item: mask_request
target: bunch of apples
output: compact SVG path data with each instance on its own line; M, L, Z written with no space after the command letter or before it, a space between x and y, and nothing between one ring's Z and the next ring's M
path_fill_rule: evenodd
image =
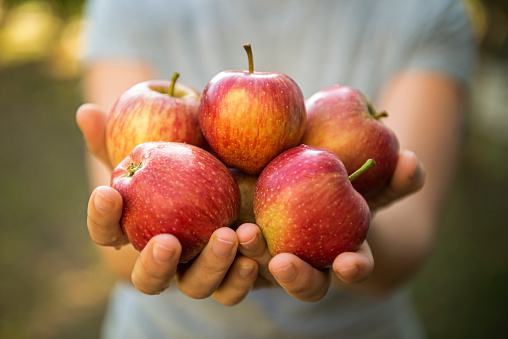
M391 179L398 159L399 145L396 135L379 120L387 114L377 112L365 95L355 88L337 85L321 90L305 101L301 90L294 80L282 73L254 71L251 46L245 43L250 70L232 70L221 72L212 78L201 93L187 85L177 82L178 73L170 80L152 80L135 85L119 97L108 118L106 130L107 151L114 169L110 185L118 190L124 199L121 226L135 248L141 251L153 235L164 233L174 234L182 244L181 263L191 261L204 247L215 230L220 227L234 227L246 222L256 223L262 231L272 256L282 252L293 253L318 269L330 267L337 254L347 251L356 251L366 237L370 222L370 211L366 200L376 195Z

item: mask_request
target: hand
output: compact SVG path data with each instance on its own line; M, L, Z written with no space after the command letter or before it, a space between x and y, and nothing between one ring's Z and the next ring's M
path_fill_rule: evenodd
M198 257L188 264L178 264L179 257L181 252L181 245L177 238L169 234L163 234L153 237L141 252L132 270L131 279L136 288L146 294L158 294L167 288L172 280L176 277L178 287L183 293L192 298L201 299L214 295L222 304L233 305L241 301L248 291L252 289L257 273L257 264L254 260L244 257L235 258L238 245L238 240L234 230L225 227L217 230L213 233L209 242ZM87 222L91 239L100 246L106 246L121 247L129 242L120 226L122 199L119 193L111 187L105 186L99 186L93 192L89 200Z
M205 298L212 295L220 302L226 305L233 305L241 301L252 287L257 276L257 263L252 259L240 256L236 258L238 240L235 231L229 228L220 228L213 233L209 242L198 257L189 264L179 265L178 262L181 251L181 245L176 237L168 234L164 234L153 237L142 251L133 266L131 277L133 284L142 292L146 294L158 294L168 287L171 281L176 277L177 285L182 292L192 298ZM87 223L91 239L101 246L110 246L118 248L129 243L128 239L121 229L120 222L122 210L122 197L117 191L108 186L99 186L92 193L88 204ZM105 146L104 133L105 129L106 115L99 107L89 104L84 104L78 109L76 118L78 125L82 131L89 151L105 164L110 167Z
M408 196L416 192L422 188L424 184L426 174L425 169L416 156L414 152L404 150L399 155L397 166L390 182L380 193L368 201L372 213L378 208L385 207L396 201Z
M203 298L212 295L220 302L226 305L233 305L241 301L252 287L281 286L291 295L298 299L306 301L315 301L324 297L330 285L330 272L317 270L293 255L281 254L273 258L269 254L264 240L258 227L252 224L244 224L237 230L235 238L229 229L218 230L221 234L214 233L209 244L192 264L176 266L181 248L176 238L169 235L161 235L153 238L142 252L133 269L132 279L137 288L146 294L156 294L165 289L173 276L177 275L178 287L187 295L194 298ZM88 227L92 239L100 245L119 247L128 242L119 225L121 213L121 197L114 189L104 186L96 189L91 196L88 213ZM425 174L423 169L412 152L402 152L392 183L379 196L369 202L372 209L382 207L419 189L423 184ZM106 116L96 105L85 104L78 109L77 118L78 124L83 132L89 151L105 163L109 164L104 143L104 131ZM365 241L359 251L344 253L338 256L333 264L333 270L338 278L347 283L360 282L368 278L374 267L374 262L370 248ZM228 243L234 248L238 248L243 255L234 258L235 250L225 257L217 257L213 251L215 243L219 247ZM175 254L166 261L160 262L158 255L169 252ZM106 209L98 203L104 198Z
M331 275L330 270L317 270L294 255L285 253L276 256L272 258L267 248L266 243L258 226L253 224L243 224L237 230L237 235L240 243L239 250L244 256L254 259L259 265L259 275L255 283L255 287L274 286L280 285L291 295L297 299L310 302L319 300L325 296L331 284ZM377 196L368 203L372 211L394 202L417 191L423 186L425 179L425 170L413 152L403 151L400 155L398 164L390 184ZM346 284L358 283L366 280L374 270L374 257L366 240L358 251L342 253L333 261L332 270L336 277Z
M105 139L106 123L107 115L99 106L92 104L83 104L78 109L76 115L76 121L84 137L88 151L102 162L112 171L112 167L107 154Z
M246 257L253 259L258 263L258 277L255 283L255 287L280 286L285 289L288 294L301 301L312 302L322 299L326 294L331 284L331 271L341 280L346 283L358 283L368 278L374 267L374 261L368 243L364 242L358 251L342 253L334 260L331 270L318 270L314 268L293 254L281 253L272 258L268 250L266 243L258 226L254 224L247 223L240 226L236 231L240 243L239 252Z

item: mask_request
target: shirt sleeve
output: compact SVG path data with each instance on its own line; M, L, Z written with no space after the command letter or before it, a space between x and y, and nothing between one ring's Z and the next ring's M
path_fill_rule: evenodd
M439 0L433 2L436 6L430 6L430 18L436 18L422 23L423 29L420 31L418 39L415 39L415 47L413 55L409 60L408 69L421 69L441 71L450 75L469 87L474 77L476 58L476 43L472 25L465 8L461 1L443 1Z

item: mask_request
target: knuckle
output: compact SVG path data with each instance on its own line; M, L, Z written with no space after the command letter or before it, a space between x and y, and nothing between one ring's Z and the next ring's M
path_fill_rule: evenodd
M133 284L141 293L149 295L153 295L154 291L149 284L147 284L145 280L140 278L139 275L138 275L133 272L132 277L131 275L131 280Z
M169 285L170 280L162 278L155 278L149 274L145 275L141 275L133 272L131 279L132 282L139 291L147 295L157 295L164 291Z
M97 244L101 246L114 246L126 243L121 238L120 230L116 231L105 226L101 222L94 218L89 216L87 219L87 224L90 236L93 241Z
M228 297L214 296L214 297L218 302L227 307L231 307L235 306L241 302L244 298L246 294L242 294L234 297Z
M197 300L208 298L212 294L206 290L196 288L192 286L188 286L187 284L179 284L178 287L181 292L187 296L193 299L199 299Z
M139 291L144 294L149 295L156 295L161 293L159 292L155 292L155 291L151 289L147 289L147 288L141 285L134 284L138 290Z
M98 245L105 246L109 245L109 242L104 235L105 235L104 229L100 223L92 217L88 217L87 222L87 224L90 236L94 242L98 244Z
M202 268L201 266L202 274L211 278L216 277L221 277L225 275L230 266L230 262L224 262L208 261L208 260L204 262Z
M288 288L288 293L292 295L296 298L304 302L310 302L308 303L316 302L322 299L326 294L327 290L320 287L310 288L300 285L300 286Z

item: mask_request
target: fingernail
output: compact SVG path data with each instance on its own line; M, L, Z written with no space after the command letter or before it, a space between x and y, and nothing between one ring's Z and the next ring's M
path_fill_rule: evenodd
M359 271L358 266L355 265L351 267L345 269L339 270L339 274L343 277L347 278L351 278L355 277L358 273Z
M416 174L416 171L419 165L417 164L419 163L418 159L413 151L407 151L409 152L411 157L414 164L410 175L409 178L412 181Z
M295 279L297 274L296 270L292 264L289 265L283 268L276 270L273 271L273 273L276 277L278 281L279 280L285 282L289 282Z
M114 206L114 201L108 198L104 195L98 190L97 189L94 199L95 208L99 210L100 212L105 214L111 212Z
M254 271L254 267L252 266L241 266L239 270L239 275L244 278L248 278L248 277L252 276L252 275Z
M175 249L168 248L160 244L156 243L155 243L152 250L153 252L153 256L156 262L163 264L167 263L171 261L175 253Z
M252 250L254 250L256 246L255 247L256 243L255 241L257 238L257 234L255 234L253 238L246 242L240 243L241 245L247 249Z
M215 254L219 257L225 257L231 255L234 246L234 242L230 242L217 237L214 242L213 245L213 250Z

